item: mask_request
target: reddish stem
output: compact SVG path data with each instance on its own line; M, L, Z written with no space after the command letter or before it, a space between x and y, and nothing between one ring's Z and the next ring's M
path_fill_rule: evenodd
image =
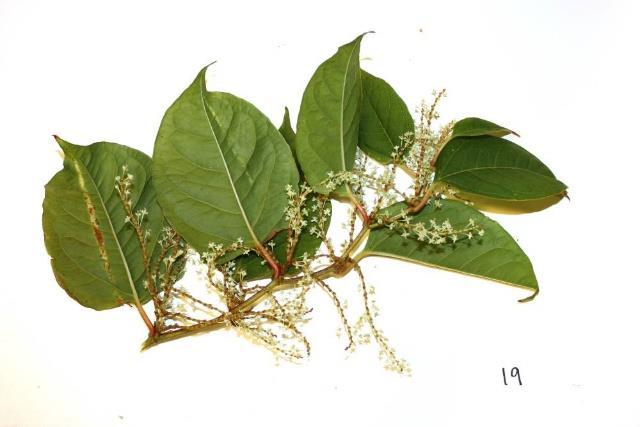
M258 244L256 248L262 258L265 259L271 268L273 273L273 278L276 279L280 278L282 274L282 269L280 265L272 256L262 245Z
M136 303L136 307L138 311L149 331L150 336L155 336L156 332L155 327L146 313L141 305L137 304Z
M366 211L361 204L359 204L355 199L354 201L354 205L363 222L363 223L366 227L369 224L370 220L369 216Z
M426 191L421 199L418 203L413 205L409 207L408 211L412 214L420 212L424 207L427 203L430 197L431 197L431 193L430 191Z

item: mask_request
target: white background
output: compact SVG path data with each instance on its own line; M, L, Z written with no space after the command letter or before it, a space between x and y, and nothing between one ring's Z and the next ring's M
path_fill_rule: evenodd
M638 187L639 9L634 1L424 1L413 3L399 1L229 2L32 1L0 0L0 137L2 141L2 167L0 337L0 426L282 425L533 426L640 426L640 311ZM382 314L379 321L400 355L408 359L415 373L408 378L382 370L374 349L363 349L345 358L344 341L336 338L337 316L322 294L313 297L317 307L307 331L313 346L312 359L300 364L276 363L269 352L225 331L165 344L142 354L138 350L146 330L130 307L100 313L79 306L57 286L48 263L41 231L43 186L62 165L51 135L55 133L79 145L106 139L151 152L161 115L205 63L218 60L209 79L210 89L229 91L248 99L279 124L284 104L296 115L302 91L315 68L341 45L368 29L377 31L363 41L362 66L390 82L411 107L439 87L449 89L441 114L448 120L475 114L519 131L519 143L541 158L569 187L571 199L538 214L496 218L514 235L533 261L542 291L533 303L517 304L525 292L481 280L386 260L366 260L363 266L376 287ZM520 367L524 386L503 386L501 368ZM336 289L355 288L354 278L347 278Z

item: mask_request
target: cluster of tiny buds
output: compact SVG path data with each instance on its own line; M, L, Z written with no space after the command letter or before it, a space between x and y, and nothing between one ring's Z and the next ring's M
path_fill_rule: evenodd
M358 319L352 329L355 335L354 339L355 343L361 345L370 343L374 341L378 344L379 350L378 356L383 362L385 369L407 375L411 375L411 370L406 360L398 357L395 350L391 345L388 339L383 332L375 323L374 319L379 316L379 309L376 303L375 296L375 289L370 285L366 284L361 270L357 266L356 271L358 273L360 284L360 292L363 299L364 307L364 312Z
M312 260L308 253L304 252L302 256L297 259L292 263L295 268L305 272L310 270L310 267Z
M309 233L318 238L323 239L326 235L326 224L329 220L331 216L331 208L327 206L328 202L324 199L317 197L313 201L310 207L311 211L310 216L311 214L310 220L311 224L308 228Z
M221 257L229 253L241 250L243 254L248 254L251 250L250 248L244 245L244 240L241 238L237 238L234 242L226 246L221 243L210 242L208 245L208 250L202 253L201 256L202 260L207 264L214 264Z
M302 183L299 192L295 191L292 185L287 185L285 189L288 199L284 217L288 222L288 228L289 232L287 240L287 249L295 248L301 233L307 232L317 238L324 239L326 234L326 224L330 220L331 212L330 207L326 206L327 200L322 196L315 194L307 183ZM272 252L275 248L275 243L273 240L267 243ZM263 259L262 264L267 263Z
M344 171L338 172L328 171L326 179L322 181L323 186L330 192L334 191L342 185L346 184L350 186L358 186L362 185L361 178L360 180L361 174L357 171Z
M127 224L132 224L139 238L143 240L146 244L151 235L151 231L148 229L143 229L142 225L149 214L149 213L146 207L133 211L133 203L131 197L132 188L134 184L134 175L130 173L127 165L126 164L122 166L122 175L115 176L115 188L119 196L124 207L125 212L124 223Z
M312 284L304 275L296 288L272 294L252 311L240 315L234 322L237 329L273 351L276 356L291 360L300 359L310 354L310 344L298 328L298 325L309 320L308 315L311 310L306 303L306 296ZM304 259L307 260L306 253Z
M128 170L128 166L123 164L122 169L122 175L115 176L115 188L119 194L120 198L131 208L131 188L133 184L134 177Z
M446 96L446 90L433 91L434 100L430 105L423 101L417 111L419 118L414 132L406 133L400 137L401 141L393 155L403 155L403 163L413 174L414 182L412 186L417 195L432 184L435 161L440 150L449 138L453 127L453 122L442 125L437 131L432 128L433 121L439 118L437 107L442 98Z
M301 234L303 228L307 226L306 215L309 213L303 207L307 197L311 190L306 184L302 184L300 192L296 192L291 184L287 184L285 188L288 199L288 203L284 210L285 218L288 222L289 228L296 237Z
M389 215L382 215L378 217L377 222L392 230L398 230L401 236L405 238L413 238L419 241L434 245L450 243L455 243L461 240L466 239L470 240L477 236L482 237L486 231L470 217L466 225L457 228L452 225L448 218L439 223L434 219L429 219L426 223L422 221L415 221L408 214L406 210L402 210L397 216L393 217ZM434 203L438 207L440 203L437 199Z
M163 247L169 247L175 245L179 240L179 236L175 230L171 227L167 226L163 226L161 230L160 238L157 242Z

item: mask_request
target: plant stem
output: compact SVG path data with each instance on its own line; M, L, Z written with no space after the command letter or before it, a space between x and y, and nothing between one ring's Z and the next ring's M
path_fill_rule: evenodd
M139 301L136 301L135 306L148 329L149 330L149 334L152 338L156 333L156 331L155 327L150 319Z
M282 276L283 270L280 265L272 256L266 248L259 243L258 242L256 249L262 258L265 259L272 269L273 275L274 280Z
M400 169L404 171L408 176L414 180L417 178L417 174L405 164L400 164Z
M427 203L429 199L431 196L431 189L427 189L424 193L422 198L421 199L418 203L414 205L409 207L408 212L411 214L413 214L421 211Z
M267 285L227 313L221 315L211 320L177 330L159 334L155 336L151 335L142 345L141 351L149 349L155 345L189 336L224 328L229 320L239 313L248 312L267 298L273 293L298 287L301 276L286 278L275 278ZM368 226L362 228L351 244L346 248L342 256L332 264L311 274L314 279L323 280L334 277L341 277L349 273L356 264L352 256L367 236L370 230Z
M143 343L141 347L141 351L146 350L158 344L175 340L184 337L221 329L226 326L225 320L222 315L217 317L217 318L205 323L198 324L174 331L172 331L154 336L149 336Z

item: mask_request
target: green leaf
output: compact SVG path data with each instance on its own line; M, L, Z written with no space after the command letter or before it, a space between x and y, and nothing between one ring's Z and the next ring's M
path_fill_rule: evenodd
M43 205L43 226L45 243L57 281L68 294L82 305L99 310L114 308L126 303L135 304L138 298L142 304L151 298L144 286L144 263L141 249L133 228L125 222L125 212L115 187L115 176L121 174L123 165L127 165L134 179L131 196L133 210L147 209L148 213L143 226L150 231L148 253L154 253L163 222L162 212L156 202L156 194L151 183L151 159L146 155L134 149L114 143L100 142L85 146L74 145L56 137L57 141L64 153L64 168L55 175L45 187L45 197Z
M309 256L316 254L322 242L321 238L311 233L310 229L314 226L318 226L318 214L322 212L325 217L322 229L327 230L331 221L332 206L328 199L323 204L314 192L315 196L309 195L304 207L309 213L306 226L302 228L294 253L294 260L301 259L306 252ZM272 270L260 256L253 252L233 259L237 268L245 270L246 274L244 279L248 281L266 278L272 276ZM277 261L283 266L286 262L288 230L281 230L270 241L274 245L272 251ZM279 130L288 143L292 144L295 139L295 133L291 127L288 108L285 108L284 118ZM289 266L284 273L294 273L298 271L294 266ZM324 215L325 208L329 212Z
M206 251L210 242L228 245L240 238L249 246L255 247L275 230L282 228L282 215L287 202L286 185L298 186L298 172L290 149L282 136L269 120L252 104L231 94L206 91L204 67L192 83L166 112L159 129L154 149L153 170L154 181L159 194L158 200L166 217L179 234L199 252Z
M358 137L358 131L362 93L359 60L360 43L364 33L351 42L339 48L337 53L320 65L311 78L304 92L297 123L297 134L295 142L295 151L307 182L319 193L328 194L329 190L320 183L327 178L329 172L339 172L351 170L354 164ZM349 195L349 191L344 185L335 190L336 195L344 197Z
M516 132L486 120L474 117L469 117L458 121L455 124L452 131L451 139L463 136L479 136L483 135L501 137L511 134L519 136Z
M436 160L435 182L447 184L459 191L458 197L474 201L491 200L499 202L503 205L513 203L517 212L517 206L522 209L543 208L558 201L565 195L566 185L556 179L554 175L540 160L523 148L508 140L491 136L479 136L477 137L457 137L449 141L443 148Z
M538 199L528 200L508 200L485 197L476 194L472 194L460 191L458 191L451 197L457 200L472 203L475 208L483 211L504 214L520 214L536 212L543 210L557 203L565 197L568 197L565 192Z
M307 220L307 225L303 227L298 241L294 251L294 260L302 259L305 253L309 256L315 255L322 243L322 239L316 235L311 233L310 229L314 227L318 228L319 213L324 216L324 224L322 228L325 232L328 229L331 218L332 208L330 200L326 200L323 204L317 197L311 197L306 201L304 206L310 214ZM259 255L253 253L238 257L234 260L238 269L242 269L246 271L245 281L253 280L268 278L272 276L272 271ZM284 266L286 260L288 231L284 230L277 233L275 237L271 240L274 244L272 252L279 263ZM299 271L294 266L290 266L284 273L290 274ZM313 208L313 205L318 205L322 207Z
M278 130L288 144L294 158L299 173L302 174L302 170L301 170L297 156L295 152L295 139L296 135L291 125L288 107L285 107L285 111L282 122Z
M395 258L443 269L466 274L532 290L538 292L538 284L530 260L510 235L496 222L464 203L450 200L441 200L441 208L436 208L432 202L421 211L410 218L413 223L422 222L428 227L431 219L440 224L447 219L456 230L466 227L471 219L485 231L483 237L475 236L471 239L463 239L453 243L433 245L410 238L403 238L398 230L391 230L387 228L380 228L372 230L361 257L374 255ZM388 212L391 216L407 206L399 203L389 208Z
M287 107L285 107L285 111L282 123L278 129L280 133L284 138L287 143L288 143L292 148L295 140L295 133L291 125L289 111Z
M414 131L414 121L405 103L387 82L362 70L361 74L362 78L363 98L359 126L359 138L358 145L365 153L382 164L386 164L392 162L392 153L394 149L400 142L400 137L406 133Z

